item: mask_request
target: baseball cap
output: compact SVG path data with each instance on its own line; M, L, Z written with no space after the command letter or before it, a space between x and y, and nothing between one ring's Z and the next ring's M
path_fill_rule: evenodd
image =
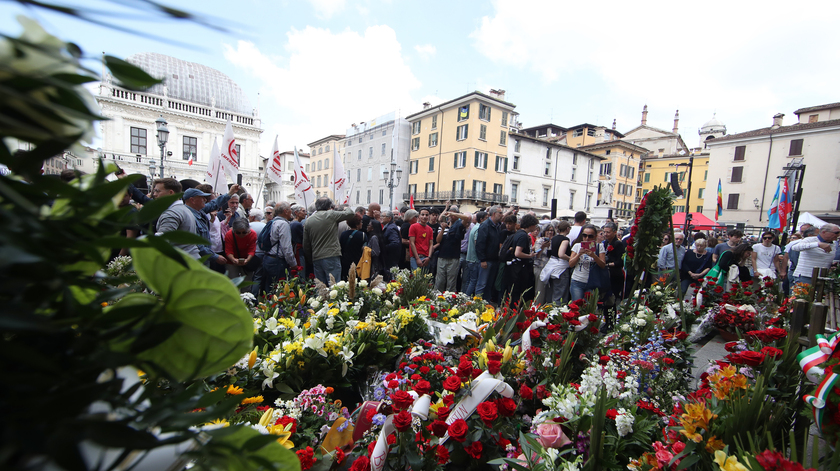
M202 191L195 188L189 188L191 189L187 189L184 193L183 199L185 200L196 196L201 196L203 197L212 196L208 193L202 192Z

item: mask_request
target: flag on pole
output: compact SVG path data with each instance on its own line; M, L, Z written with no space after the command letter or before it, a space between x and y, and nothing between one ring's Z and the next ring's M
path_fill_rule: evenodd
M351 184L351 186L349 190L346 194L343 200L343 204L350 204L350 199L352 192L353 188L353 184Z
M333 157L334 161L333 166L333 172L331 184L333 192L333 198L336 202L345 200L346 194L349 194L346 187L347 181L347 176L343 164L338 151L337 146L334 146L334 153Z
M295 179L294 183L296 202L306 208L311 204L315 202L314 190L312 189L310 180L304 171L304 167L300 162L299 155L295 146L294 151L295 164L294 175Z
M409 209L415 209L414 204L414 196L412 193L410 196Z
M192 154L191 153L189 158L188 165L191 166L192 166L194 159Z
M214 139L206 174L206 180L212 187L214 192L222 193L226 193L226 181L221 166L222 165L220 148L216 139Z
M237 154L235 140L230 119L228 119L224 133L221 151L221 156L222 168L224 172L233 182L237 182L237 176L239 173L239 157Z
M783 227L780 221L780 199L781 181L777 179L777 187L773 198L769 206L767 214L768 214L768 228L773 229L779 229Z
M716 222L723 213L722 194L722 189L721 180L719 179L718 187L717 192L717 205L715 217Z
M277 184L282 186L282 159L279 150L277 137L276 135L271 152L271 159L267 170L267 174L270 179Z
M788 184L788 178L783 178L782 190L779 205L779 211L778 211L781 228L787 227L788 223L788 216L792 211L792 202Z

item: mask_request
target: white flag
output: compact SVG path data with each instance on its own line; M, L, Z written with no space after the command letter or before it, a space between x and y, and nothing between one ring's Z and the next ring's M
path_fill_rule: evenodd
M277 136L276 136L272 147L271 158L267 172L268 177L277 184L282 186L282 161L278 146Z
M221 167L221 153L216 139L214 139L206 174L206 180L212 187L215 192L223 194L227 192L226 182Z
M351 185L345 196L342 204L350 204L350 200L354 184L351 184Z
M337 146L334 146L334 156L333 173L331 185L333 190L333 198L335 202L343 201L347 188L347 176L344 168L343 163L338 151Z
M222 168L227 175L235 183L239 174L239 167L240 159L236 150L235 140L230 119L228 119L225 130L223 140L221 151L221 156Z
M315 202L315 198L314 191L311 186L311 183L307 175L305 174L303 165L300 162L296 146L294 149L295 166L294 173L295 181L294 183L296 202L306 208L311 204Z

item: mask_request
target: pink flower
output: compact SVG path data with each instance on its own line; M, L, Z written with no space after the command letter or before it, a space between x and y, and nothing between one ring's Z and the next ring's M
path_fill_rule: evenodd
M542 423L537 426L536 434L540 436L536 439L543 447L550 448L560 448L571 442L565 435L560 425L553 423Z

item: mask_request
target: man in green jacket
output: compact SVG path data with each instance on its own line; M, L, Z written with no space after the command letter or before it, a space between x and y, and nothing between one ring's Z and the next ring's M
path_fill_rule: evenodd
M351 218L354 214L353 210L349 208L335 212L332 200L326 197L320 197L315 204L316 212L306 219L304 227L303 248L306 259L313 264L315 277L328 286L330 278L331 273L336 281L341 279L341 249L338 237L338 223Z

